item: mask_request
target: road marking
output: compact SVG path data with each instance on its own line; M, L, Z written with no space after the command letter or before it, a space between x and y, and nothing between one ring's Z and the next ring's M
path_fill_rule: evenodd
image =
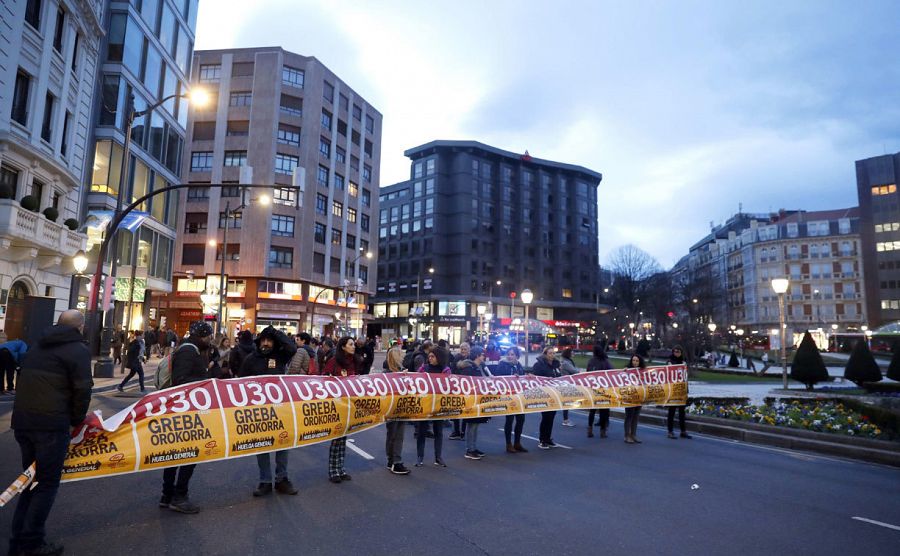
M539 438L532 437L524 434L520 435L524 438L527 438L536 441L540 443L540 442ZM573 448L562 444L556 443L556 447L572 450ZM502 428L498 428L499 431L504 431L504 429Z
M891 529L895 530L900 531L900 526L890 524L870 519L861 517L854 516L850 519L869 523Z
M355 452L367 460L373 460L376 458L369 454L360 448L355 445L353 439L350 439L350 442L347 443L347 447L351 450Z

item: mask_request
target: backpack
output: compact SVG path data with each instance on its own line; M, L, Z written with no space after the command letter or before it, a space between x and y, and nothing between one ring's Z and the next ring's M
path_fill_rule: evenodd
M185 343L177 348L168 356L160 360L155 375L155 385L158 390L162 390L173 386L172 367L172 360L176 352L186 345L190 345L199 354L199 349L196 345L189 343Z
M415 372L414 366L415 364L415 356L417 352L413 351L408 351L404 356L402 363L402 368L411 372Z

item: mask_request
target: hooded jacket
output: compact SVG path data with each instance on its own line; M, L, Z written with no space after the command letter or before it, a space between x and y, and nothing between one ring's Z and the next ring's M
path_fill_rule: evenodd
M174 386L209 379L209 358L207 354L208 346L203 344L196 336L190 336L172 353L172 385Z
M473 360L467 359L463 359L457 363L453 373L454 374L476 377L485 376L491 376L490 372L483 364L481 365L476 364ZM491 419L488 417L479 417L466 419L467 422L474 423L486 423Z
M247 355L237 373L240 377L284 374L288 364L297 351L297 345L282 332L269 325L259 334L254 342L255 346L254 351ZM263 338L272 338L273 346L269 353L263 353L260 347Z
M534 364L531 370L534 375L551 378L560 376L559 369L560 364L557 360L553 359L548 360L548 359L545 355L541 355Z
M238 337L238 341L233 347L229 353L229 368L232 374L237 375L240 370L243 363L247 356L255 351L255 345L252 336L249 332L246 335L242 333Z
M12 429L67 431L70 426L76 426L84 420L90 404L93 382L91 376L91 357L82 335L75 327L56 325L48 328L36 347L29 351L21 362L21 371L18 380L11 425Z
M514 364L504 357L495 367L493 374L500 376L510 375L515 376L520 376L525 374L524 368L517 359Z
M17 365L20 365L23 357L28 350L27 344L23 340L17 339L0 344L0 349L7 349L13 357Z

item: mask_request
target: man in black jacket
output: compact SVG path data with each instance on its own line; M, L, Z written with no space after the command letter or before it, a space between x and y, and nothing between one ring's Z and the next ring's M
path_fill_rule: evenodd
M202 321L197 321L190 325L189 336L173 353L171 363L172 387L205 380L209 377L210 360L207 354L213 334L212 326ZM163 480L162 495L159 502L159 507L168 508L180 513L194 514L199 512L199 508L190 501L188 495L188 485L197 464L190 464L182 466L165 468L163 472Z
M256 349L245 358L241 367L238 372L239 377L285 374L285 369L297 350L296 344L283 333L273 327L269 326L260 333L255 341ZM281 450L275 452L275 483L274 487L279 493L293 495L297 494L297 490L287 477L288 450ZM273 489L273 480L269 453L256 454L259 470L259 484L253 495L258 497L270 494Z
M76 310L62 312L57 324L46 331L36 347L28 352L22 361L11 426L20 448L23 469L36 462L36 474L32 488L21 493L12 522L9 554L62 554L63 547L45 541L45 525L57 493L72 429L83 422L90 405L92 386L90 353L83 339L84 315Z

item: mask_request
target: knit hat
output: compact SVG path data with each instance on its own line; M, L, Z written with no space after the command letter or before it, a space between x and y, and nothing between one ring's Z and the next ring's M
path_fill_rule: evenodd
M209 336L213 334L213 330L211 326L207 323L203 321L197 321L190 324L189 332L191 336L200 337L204 337Z
M240 343L247 343L251 342L253 338L250 330L242 330L238 335L238 339Z
M480 356L484 354L484 350L482 347L478 346L474 346L470 348L469 359L473 360Z

